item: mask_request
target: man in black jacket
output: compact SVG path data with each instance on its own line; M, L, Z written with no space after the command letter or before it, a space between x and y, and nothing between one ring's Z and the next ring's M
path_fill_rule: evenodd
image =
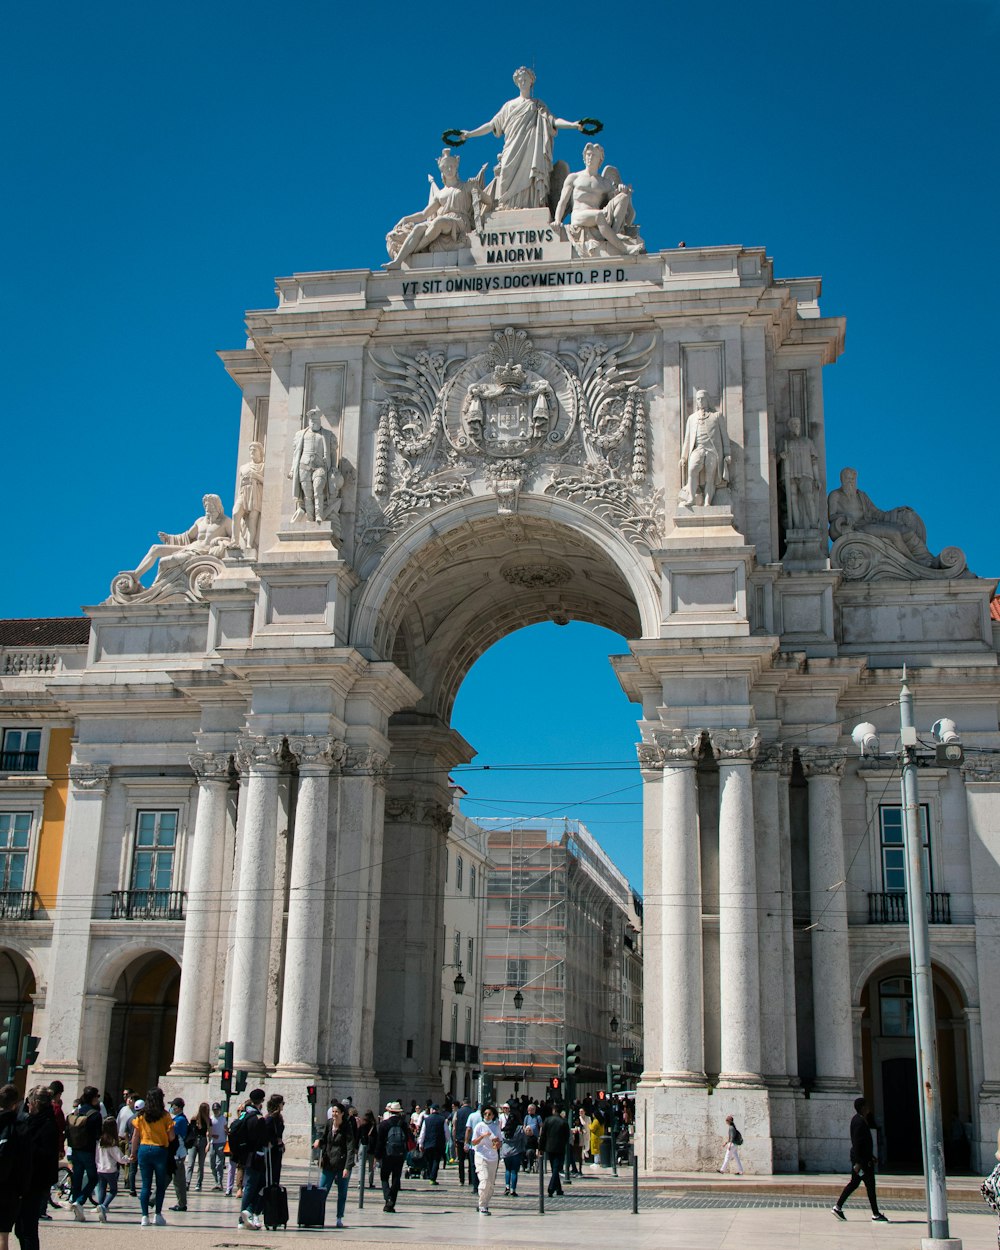
M439 1108L435 1103L423 1118L417 1145L422 1149L428 1181L433 1185L438 1185L437 1177L441 1161L444 1157L446 1147L445 1118L440 1112Z
M17 1124L30 1166L30 1174L14 1227L21 1250L39 1250L38 1221L48 1202L51 1186L57 1182L62 1137L58 1129L53 1109L51 1092L47 1087L37 1086L30 1091L26 1100L26 1117ZM4 1186L0 1180L0 1192Z
M394 1213L407 1151L412 1140L408 1125L404 1118L401 1104L397 1101L390 1101L386 1107L386 1114L379 1125L375 1149L375 1158L380 1164L380 1171L384 1200L384 1211Z
M837 1219L844 1221L843 1205L863 1181L865 1185L872 1212L872 1222L888 1222L887 1217L879 1211L876 1196L875 1173L876 1162L872 1135L866 1118L867 1106L864 1098L857 1098L854 1103L855 1113L850 1125L851 1145L850 1158L852 1166L852 1175L831 1211Z
M550 1172L550 1178L547 1191L549 1196L562 1196L563 1192L560 1174L565 1161L565 1157L570 1134L569 1124L564 1117L554 1112L543 1121L540 1137L539 1148L546 1155Z
M84 1207L97 1185L96 1149L101 1134L102 1120L99 1104L99 1090L95 1087L85 1087L76 1107L66 1121L66 1139L72 1150L72 1185L69 1206L78 1222L86 1222Z

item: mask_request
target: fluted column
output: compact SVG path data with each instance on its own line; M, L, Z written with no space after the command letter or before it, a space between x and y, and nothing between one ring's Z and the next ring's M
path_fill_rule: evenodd
M840 786L845 764L845 753L835 747L818 747L801 750L800 755L808 782L809 849L812 971L817 1089L840 1090L855 1089L857 1082L854 1063L845 861Z
M320 962L327 883L327 850L330 828L336 826L336 810L331 811L331 770L339 771L347 756L346 743L330 738L309 736L289 740L289 748L298 760L298 786L289 887L279 1054L279 1068L297 1070L307 1076L315 1076L319 1060L319 1029L322 1002L316 975Z
M769 1078L786 1077L785 994L782 922L783 904L780 851L779 781L780 743L770 743L760 748L753 762L753 793L756 833L757 901L760 971L761 1055L762 1073Z
M228 792L231 779L231 756L202 751L189 756L190 765L198 778L198 796L194 827L190 844L184 938L173 1063L169 1072L172 1077L203 1077L212 1065L212 1004L217 976L217 961L220 938L219 888L223 875Z
M235 922L234 926L229 1035L234 1042L237 1066L257 1074L264 1070L265 1011L264 1006L269 962L277 828L281 737L256 736L240 739L238 761L246 785L245 811L240 848Z
M669 1083L704 1084L704 1024L702 906L696 764L701 732L676 730L655 732L653 744L640 744L640 757L644 768L654 760L661 769L661 822L656 845L647 850L647 862L655 859L653 880L658 882L659 898L644 926L659 933L658 967L647 968L645 976L656 982L660 1013L655 1023L646 1012L646 1033L660 1026L660 1071L649 1075Z
M795 904L792 880L791 851L791 823L789 801L789 783L794 762L790 756L782 755L779 766L779 780L777 788L780 868L780 901L782 960L785 1054L785 1069L792 1082L797 1084L798 1072L797 1000L796 995L794 918Z
M733 730L711 734L711 745L719 765L719 887L721 1084L761 1084L760 1009L760 987L753 792L750 766L758 747L759 735L753 730Z

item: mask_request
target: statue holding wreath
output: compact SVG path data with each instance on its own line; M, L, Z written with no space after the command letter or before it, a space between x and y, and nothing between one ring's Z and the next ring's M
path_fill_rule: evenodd
M425 209L400 220L386 238L387 249L391 258L383 267L389 271L401 268L403 261L415 252L433 250L454 250L467 245L469 232L479 226L483 210L490 206L483 188L485 164L475 178L463 182L458 176L459 158L446 147L437 162L443 184L439 189L430 175L430 199Z
M494 182L488 189L498 209L551 208L552 193L559 194L551 185L553 168L553 140L557 129L574 129L587 134L596 134L602 125L594 119L570 121L555 117L543 102L531 97L536 75L531 69L521 66L512 77L519 90L519 96L506 103L490 121L472 130L447 131L442 138L456 146L471 138L491 133L504 140Z

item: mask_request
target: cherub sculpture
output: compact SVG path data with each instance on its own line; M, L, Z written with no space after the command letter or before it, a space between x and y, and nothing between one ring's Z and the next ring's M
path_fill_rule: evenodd
M631 196L631 187L624 185L618 170L609 164L598 172L605 153L602 145L588 142L583 151L584 169L570 174L565 179L554 215L554 223L559 226L569 211L570 221L566 228L568 237L581 255L630 255L644 252L646 247L637 234L634 225L635 216Z
M430 191L428 205L423 211L402 218L387 236L386 243L391 260L383 266L386 270L398 270L409 256L418 251L449 249L455 250L468 244L468 233L480 227L483 211L492 207L484 189L485 163L475 178L465 181L458 177L459 158L446 147L437 162L442 181L441 188L429 175Z

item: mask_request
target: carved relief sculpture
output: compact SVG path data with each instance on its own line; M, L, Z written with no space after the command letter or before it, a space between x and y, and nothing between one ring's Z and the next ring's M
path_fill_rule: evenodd
M119 573L112 583L110 603L148 602L169 597L197 599L222 569L222 558L231 545L232 521L225 514L220 496L207 493L203 498L204 516L195 521L188 531L174 535L159 532L160 542L150 548L135 570ZM141 584L141 577L158 562L159 566L153 585L147 589Z
M252 442L249 447L249 461L240 466L238 491L233 510L233 522L234 538L244 550L256 550L258 545L259 526L263 500L263 469L264 447L260 442Z
M927 549L925 524L913 509L903 506L886 511L877 508L865 493L857 489L857 471L846 467L840 474L841 486L829 494L830 537L835 541L831 556L833 564L841 567L849 580L877 580L883 578L957 577L966 573L966 559L960 548L945 548L937 558Z
M783 469L789 528L801 530L818 528L820 489L817 450L812 440L801 434L801 423L798 417L792 416L788 423L788 436L778 457Z
M588 143L583 150L584 170L570 174L566 179L553 217L554 224L561 225L568 211L571 217L566 231L578 254L589 256L636 254L645 252L645 245L638 236L634 224L635 215L632 205L632 188L623 184L618 169L609 165L599 172L605 149L600 144Z
M288 475L292 480L296 509L292 517L293 522L304 520L322 522L341 510L340 488L343 484L343 477L334 467L327 435L321 424L322 410L314 408L307 413L305 426L294 437L292 465Z
M708 393L700 388L695 395L696 408L687 420L680 462L682 488L678 498L681 504L690 507L696 505L711 505L716 491L729 483L731 459L730 442L724 419L721 414L710 407Z
M568 121L555 117L543 102L532 97L536 74L523 65L515 71L513 78L519 93L515 99L508 101L490 121L474 129L458 131L461 141L491 133L504 139L501 155L495 170L495 180L487 190L499 209L550 207L550 189L553 167L553 140L557 129L584 129L584 121Z
M484 191L483 182L486 164L474 178L463 182L458 176L459 158L446 147L437 162L443 185L439 189L430 176L430 192L428 204L422 211L402 218L387 236L386 243L391 260L382 267L388 270L398 270L407 258L415 252L458 249L467 246L469 232L480 227L482 215L491 205Z

